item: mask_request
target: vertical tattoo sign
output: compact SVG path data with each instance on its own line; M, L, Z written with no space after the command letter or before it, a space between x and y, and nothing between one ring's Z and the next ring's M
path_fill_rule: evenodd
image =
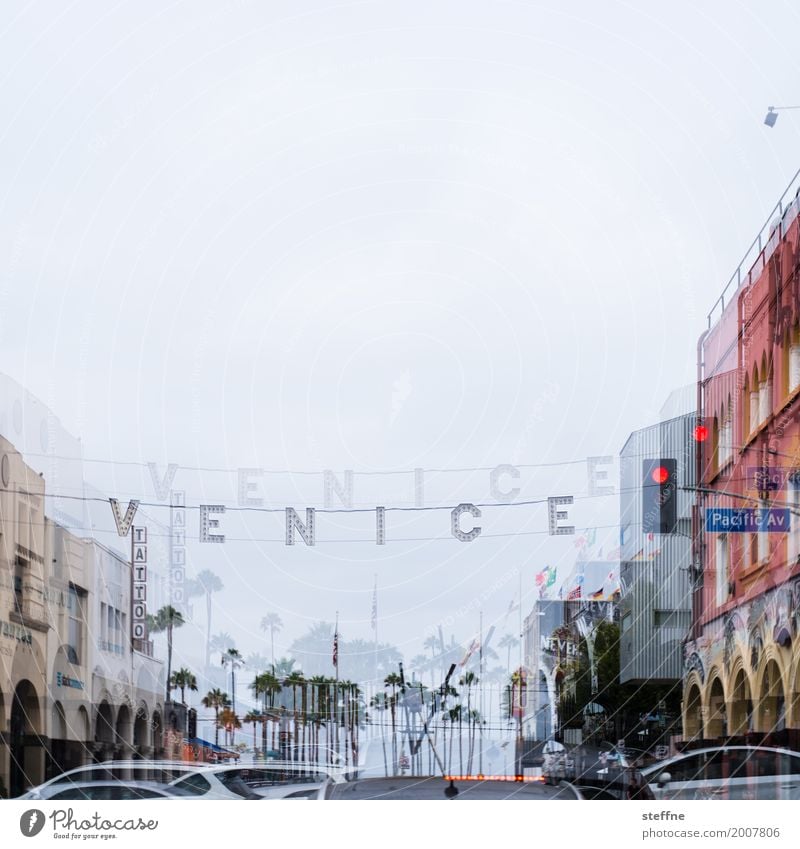
M134 641L145 641L147 637L147 527L141 527L133 526L132 533L132 636Z
M170 603L178 612L183 612L185 597L186 529L185 491L171 491L170 496L170 564L169 585Z

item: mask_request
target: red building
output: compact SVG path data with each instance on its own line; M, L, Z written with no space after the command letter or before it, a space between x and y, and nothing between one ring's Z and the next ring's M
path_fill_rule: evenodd
M683 696L683 730L685 740L749 736L786 744L800 740L800 698L800 336L800 234L798 182L796 177L716 304L698 344L698 412L708 428L708 437L698 452L698 494L695 526L693 625L685 650L685 673Z

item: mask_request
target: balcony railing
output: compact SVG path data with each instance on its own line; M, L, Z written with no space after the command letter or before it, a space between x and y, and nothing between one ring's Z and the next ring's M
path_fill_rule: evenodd
M9 617L19 623L38 630L47 630L49 625L44 604L40 602L26 597L19 592L15 592L13 608Z
M800 212L800 169L787 186L781 197L747 251L717 300L708 315L708 329L721 317L727 304L740 289L748 286L760 276L768 260L788 230L790 225Z
M98 646L100 650L120 655L124 655L124 647L123 645L104 640L98 641Z
M134 650L148 657L153 657L154 647L154 641L148 640L133 639L133 646Z

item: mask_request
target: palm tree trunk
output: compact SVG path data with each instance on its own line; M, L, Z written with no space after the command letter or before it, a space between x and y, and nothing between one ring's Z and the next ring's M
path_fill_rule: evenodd
M166 701L170 702L170 684L171 672L172 650L172 624L170 623L167 627L168 655L167 675L166 686Z
M219 708L215 706L215 745L218 746L219 744Z

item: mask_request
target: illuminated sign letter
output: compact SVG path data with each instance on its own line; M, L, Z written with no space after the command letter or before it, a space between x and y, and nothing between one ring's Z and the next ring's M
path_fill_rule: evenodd
M614 494L614 490L613 486L602 486L597 482L608 480L608 470L598 470L598 466L603 466L612 464L614 459L610 456L596 456L587 458L588 492L589 496L605 496Z
M350 470L345 470L344 475L344 485L342 485L331 470L324 470L324 507L329 508L333 506L333 497L334 491L346 508L352 508L353 502L353 472Z
M471 542L480 535L481 531L480 525L472 528L469 532L462 531L460 527L460 516L464 513L468 513L476 518L480 518L482 514L480 510L472 504L466 503L462 503L452 510L451 515L451 532L453 537L463 542Z
M200 543L224 543L225 539L225 535L215 531L219 528L219 520L209 518L210 514L225 514L225 507L222 505L200 505Z
M157 498L162 501L166 500L177 470L179 465L172 463L168 464L166 472L162 480L158 477L158 471L156 463L148 462L148 467Z
M569 519L567 511L557 510L558 505L569 505L573 504L573 496L561 496L559 497L548 497L548 504L549 535L571 535L575 533L575 526L559 526L557 521Z
M139 505L139 500L133 500L129 502L124 518L120 514L118 499L109 499L117 530L119 536L123 537L127 536L131 525Z
M263 476L263 470L255 468L240 468L237 470L238 478L238 506L243 507L259 507L263 506L263 499L259 497L255 498L250 495L257 490L255 482L248 480L249 477Z
M288 507L285 508L286 522L286 545L295 545L295 529L300 535L307 546L315 546L315 512L314 508L306 508L306 523L303 524L294 508Z
M514 479L519 479L520 475L519 471L515 466L508 464L502 464L495 467L490 473L490 496L499 502L510 502L518 497L520 490L518 487L513 488L506 492L502 492L498 486L498 482L501 476L508 475Z

